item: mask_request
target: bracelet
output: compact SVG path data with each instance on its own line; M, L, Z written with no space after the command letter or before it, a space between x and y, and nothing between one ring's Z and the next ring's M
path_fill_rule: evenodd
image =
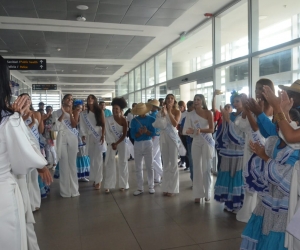
M278 123L281 122L279 121L287 120L284 113L280 112L274 115L274 121Z

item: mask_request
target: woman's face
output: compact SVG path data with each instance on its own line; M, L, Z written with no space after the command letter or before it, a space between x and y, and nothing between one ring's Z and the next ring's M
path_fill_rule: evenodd
M262 91L263 93L263 85L261 84L256 84L255 92L256 96L256 99L260 99L263 98Z
M195 96L194 98L194 102L192 103L194 103L194 107L195 109L199 107L202 107L202 101L200 97L199 96Z
M242 108L242 104L241 99L240 97L236 97L235 96L233 105L235 109L241 109Z
M92 96L88 96L87 103L89 105L93 105L94 103L94 98Z
M69 95L64 99L63 104L69 107L71 107L73 103L73 99L72 95Z
M167 105L172 105L173 106L175 102L174 96L173 95L169 95L167 96L165 101Z
M32 104L30 96L26 95L26 105L30 105L29 106Z
M83 109L82 105L78 105L76 108L76 109L78 112L82 112L82 108Z
M113 108L113 115L118 116L121 114L121 110L119 106L118 105L114 105Z

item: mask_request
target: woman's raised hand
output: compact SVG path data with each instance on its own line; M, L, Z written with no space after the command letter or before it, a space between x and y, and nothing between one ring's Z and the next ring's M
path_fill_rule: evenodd
M225 109L221 107L223 106L220 106L220 110L222 114L222 116L224 121L229 122L230 121L230 117L229 112Z
M263 93L262 93L265 98L270 105L274 108L274 107L278 107L279 109L281 102L281 96L277 97L274 92L273 92L269 86L264 85L263 88Z
M285 114L289 113L290 110L293 106L294 102L293 98L289 98L289 97L286 91L284 91L284 90L280 92L281 101L280 106L282 110Z
M194 129L193 128L189 128L186 130L186 134L194 134Z
M12 107L11 107L14 112L17 112L21 114L22 115L23 115L25 111L29 108L30 104L26 104L26 102L28 98L25 94L24 96L20 97L17 98L12 105Z

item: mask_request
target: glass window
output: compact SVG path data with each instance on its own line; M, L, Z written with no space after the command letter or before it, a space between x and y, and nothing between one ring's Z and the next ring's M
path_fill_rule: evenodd
M158 66L157 64L158 73L158 83L161 83L166 81L166 52L164 52L157 56L156 64L157 62Z
M32 94L32 98L31 96L33 108L37 111L39 107L38 106L39 102L44 102L45 104L45 106L52 106L52 107L54 111L60 109L61 105L61 100L60 91L34 91Z
M221 54L219 60L217 55L217 63L226 61L243 56L248 54L248 4L246 0L245 2L240 4L236 4L232 7L226 12L217 17L217 23L219 23L216 28L216 32L220 32L220 40L217 46L217 50L221 49Z
M146 101L147 103L149 99L155 99L155 88L153 87L151 88L146 89Z
M175 45L172 49L172 66L173 78L194 72L201 69L206 68L212 65L212 24L210 19L208 22L199 28L199 30L195 31L191 34L187 34L187 38L182 40Z
M141 91L137 91L136 93L135 91L135 101L133 102L137 103L141 103L142 102L141 97Z
M223 94L216 97L216 107L217 109L221 105L223 106L230 103L230 97L233 90L240 92L238 93L243 93L249 96L248 75L248 62L249 61L245 60L240 62L224 66L217 68L215 73L216 75L216 89L222 90ZM212 101L207 100L210 102Z
M300 37L299 26L299 22L300 6L299 1L296 0L287 2L266 0L259 0L259 48L260 50L274 46L282 43L287 42Z
M142 101L144 104L147 100L146 99L146 90L144 90L146 89L142 90Z
M253 79L253 96L255 96L255 83L261 78L266 78L272 80L275 86L275 94L279 90L278 85L284 85L289 86L295 81L300 78L300 67L299 62L300 50L300 46L297 46L288 50L284 49L281 51L273 53L269 52L268 54L260 55L259 57L255 57L253 61L253 70L254 74Z
M134 71L131 71L129 74L129 93L134 92Z
M167 86L165 85L159 85L161 86L157 86L156 89L156 99L159 100L161 98L165 98L167 94Z
M154 71L154 58L150 59L147 63L146 61L146 87L151 86L153 86L155 84Z
M134 95L132 92L130 95L129 93L129 98L127 108L131 108L133 103L135 102L134 99Z
M205 83L197 84L197 86L196 93L204 95L208 109L210 110L212 107L213 89L213 82L209 82Z
M122 96L128 93L128 75L126 75L122 77L119 81L117 86L118 90L118 96Z
M146 70L145 66L146 68L145 64L142 64L141 67L141 88L145 88L146 76Z
M140 90L141 88L141 68L139 67L135 69L135 90Z

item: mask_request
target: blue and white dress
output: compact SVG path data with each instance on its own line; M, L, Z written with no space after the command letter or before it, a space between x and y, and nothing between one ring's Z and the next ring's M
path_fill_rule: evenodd
M243 167L243 156L245 141L245 135L243 131L239 130L237 124L241 118L241 114L236 116L235 113L230 113L230 123L223 121L222 127L217 135L216 141L217 139L219 153L222 157L220 168L215 185L215 191L214 200L221 202L225 202L225 209L229 211L238 211L242 207L243 203L244 196L243 183L243 177L242 173Z
M266 154L271 158L266 162L254 154L253 154L248 163L248 171L249 175L246 181L248 186L256 190L261 198L242 234L242 241L240 249L245 250L257 250L261 249L268 250L288 250L284 246L285 234L287 223L289 204L290 189L294 163L299 160L299 156L300 150L295 150L287 145L282 148L278 148L281 140L278 136L271 136L266 140L265 149Z

